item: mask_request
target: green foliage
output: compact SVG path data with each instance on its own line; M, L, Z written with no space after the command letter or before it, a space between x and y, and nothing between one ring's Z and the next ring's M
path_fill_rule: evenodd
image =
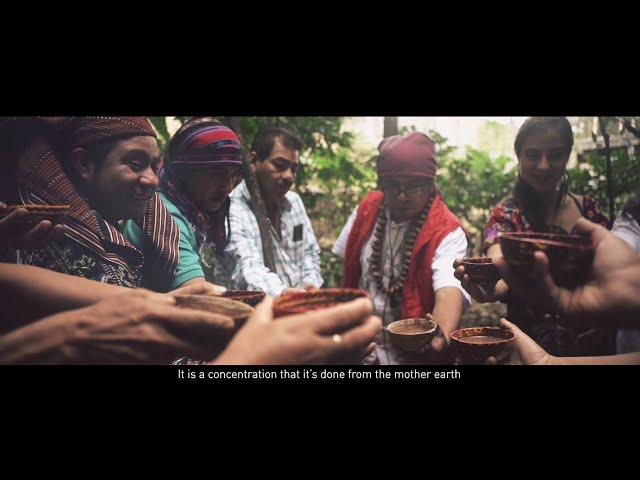
M487 121L481 126L478 137L478 149L481 150L491 151L496 154L503 155L512 155L514 137L510 135L511 131L506 125L493 121Z
M166 117L159 117L148 117L156 131L158 138L158 142L161 150L163 152L170 137L167 127L166 121Z
M342 147L333 152L319 152L306 159L307 183L299 186L298 190L306 207L322 252L322 272L326 286L337 286L342 284L342 260L329 251L353 210L370 190L374 189L376 185L375 165L370 152L360 152Z
M594 151L585 155L579 165L569 172L571 190L577 193L594 197L601 211L608 215L609 202L607 196L606 159L603 153ZM614 193L616 198L616 211L618 211L633 194L638 192L638 186L637 182L640 177L640 157L637 152L632 149L612 149L611 155L612 163Z
M438 184L446 203L453 213L458 216L469 234L469 254L475 253L479 255L482 230L493 207L508 194L515 180L515 173L514 162L511 157L503 156L492 158L484 151L467 147L465 157L455 157L455 148L446 145L447 139L435 132L430 130L429 135L433 138L437 146L439 163Z

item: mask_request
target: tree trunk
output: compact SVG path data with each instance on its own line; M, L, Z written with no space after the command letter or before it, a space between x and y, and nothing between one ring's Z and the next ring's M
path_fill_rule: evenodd
M623 119L624 126L626 127L627 131L631 132L636 138L640 138L640 130L634 127L627 119Z
M384 129L383 136L384 138L398 134L398 117L390 117L384 116Z
M615 216L615 198L613 180L613 176L611 160L610 137L606 130L607 122L600 118L600 131L603 136L605 144L606 166L607 185L607 189L609 204L609 214L610 222L613 223Z

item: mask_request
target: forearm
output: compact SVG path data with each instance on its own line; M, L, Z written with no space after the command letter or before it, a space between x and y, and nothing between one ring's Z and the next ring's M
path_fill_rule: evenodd
M502 278L496 284L494 292L495 292L495 301L506 302L508 297L509 289L508 285L506 283Z
M175 288L181 288L193 285L200 283L204 283L206 281L204 277L195 277L182 283Z
M256 269L248 267L250 268L241 268L241 274L235 279L237 284L243 282L237 282L242 278L246 284L246 288L250 290L261 290L271 296L278 296L288 286L282 282L277 274L264 267Z
M500 279L497 283L494 291L495 293L495 300L502 301L504 302L508 296L509 290L508 286L504 280ZM489 248L487 252L487 256L491 258L498 258L503 256L502 253L501 248L499 244L495 244Z
M606 278L597 284L589 284L574 291L562 290L558 297L559 311L580 325L593 327L634 328L640 327L640 263L610 272Z
M301 287L308 285L312 285L318 288L320 288L324 282L321 273L319 264L311 263L313 264L305 264L305 268L303 270L302 283Z
M11 312L13 321L21 325L42 317L63 311L82 307L90 305L109 296L116 295L127 290L126 288L72 276L32 266L1 263L0 268L0 302L7 312Z
M73 357L73 346L68 340L72 338L78 311L61 313L38 321L24 327L14 330L8 334L0 337L0 364L51 364L64 363Z
M640 352L635 352L633 353L604 356L580 357L552 357L551 364L554 365L629 365L640 365Z
M442 332L448 339L451 332L458 328L462 312L462 294L458 288L452 287L445 287L438 289L435 293L435 305L432 314L435 320L438 324Z

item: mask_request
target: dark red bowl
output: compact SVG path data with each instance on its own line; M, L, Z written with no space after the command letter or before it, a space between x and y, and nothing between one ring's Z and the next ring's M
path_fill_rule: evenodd
M474 258L467 258L463 259L462 264L465 270L465 274L467 274L472 282L482 285L493 287L501 277L498 270L492 262L492 259L488 257L476 257Z
M530 279L533 275L534 267L534 252L542 251L548 256L551 274L557 284L568 287L574 287L585 283L594 258L594 247L590 238L585 236L541 233L504 233L499 236L499 240L503 256L509 265L520 275Z
M265 296L265 292L260 291L244 290L227 290L222 296L233 300L242 302L247 304L251 306L256 306Z
M466 364L483 364L490 356L500 356L513 342L516 336L509 330L502 327L472 327L457 330L451 333L451 347L456 359Z
M304 292L296 292L283 295L275 299L273 309L275 317L296 314L327 308L341 303L345 303L360 298L368 298L369 296L365 291L358 289L336 288L320 289Z
M0 207L0 220L14 211L21 208L25 209L28 213L15 220L15 227L19 230L25 230L33 228L41 222L45 220L51 221L53 225L60 224L64 224L65 218L70 210L70 205L44 205L29 204L25 205L13 205L5 207Z

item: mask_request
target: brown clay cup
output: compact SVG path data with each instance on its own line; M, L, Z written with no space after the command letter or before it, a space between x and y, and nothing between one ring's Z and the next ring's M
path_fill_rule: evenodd
M236 328L240 327L253 312L254 308L245 303L218 296L202 295L175 295L177 307L194 309L231 317L234 321Z
M585 283L594 257L594 247L590 238L577 235L570 235L539 233L531 233L520 232L516 233L504 233L499 236L499 240L502 252L506 261L515 271L519 275L529 279L533 278L534 266L534 252L543 251L549 258L550 272L555 282L564 287L574 287Z
M54 226L58 224L64 224L66 215L70 212L70 205L42 205L28 204L26 205L13 205L5 207L0 207L0 219L2 219L10 214L14 211L21 208L27 210L27 214L15 220L16 230L30 230L44 220L49 220Z
M451 345L452 351L457 361L466 364L482 364L490 357L499 357L514 343L515 335L509 330L502 327L471 327L457 330L451 333Z
M465 258L462 262L465 272L469 277L471 281L487 289L492 290L494 289L496 284L501 278L499 271L492 262L491 257L477 257L473 258Z
M437 324L434 320L422 318L410 318L396 321L388 325L386 329L390 336L391 343L398 348L410 353L418 353L436 336Z
M260 303L265 296L265 292L260 291L244 290L227 290L222 296L222 297L237 301L242 302L253 307Z
M367 298L370 296L364 291L359 289L337 288L329 288L327 289L318 289L305 292L296 292L283 295L275 299L273 307L274 317L281 317L287 315L298 314L326 308L355 300L359 298Z

